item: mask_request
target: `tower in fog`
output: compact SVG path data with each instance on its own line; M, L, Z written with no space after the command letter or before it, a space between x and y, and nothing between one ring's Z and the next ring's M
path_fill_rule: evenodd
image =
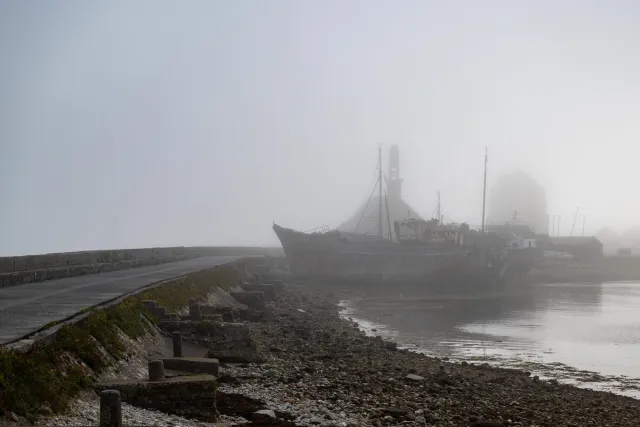
M546 234L548 229L547 203L545 190L531 177L524 172L518 171L503 176L498 179L489 192L487 225L502 225L508 223L514 223L522 225L527 225L538 234Z
M384 180L382 206L383 218L383 235L388 238L390 233L389 229L393 230L395 221L411 218L421 218L402 198L402 179L400 175L400 158L398 146L394 144L389 148L388 167L387 172L383 178ZM365 200L353 215L346 221L337 228L342 231L363 234L368 234L375 235L378 231L378 209L380 200L378 195L374 194L369 200ZM387 217L387 209L389 214Z

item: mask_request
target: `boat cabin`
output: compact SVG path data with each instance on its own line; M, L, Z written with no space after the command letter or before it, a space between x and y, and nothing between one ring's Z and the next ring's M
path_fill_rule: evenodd
M426 221L421 219L408 219L394 222L397 240L402 243L454 245L457 246L464 244L464 230L460 225L454 224L439 224L436 219Z
M536 247L536 239L528 238L523 238L519 236L514 235L507 241L505 241L505 247L513 249L520 249Z

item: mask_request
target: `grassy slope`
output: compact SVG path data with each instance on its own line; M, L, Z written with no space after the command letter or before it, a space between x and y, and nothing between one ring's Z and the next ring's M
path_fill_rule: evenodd
M64 410L72 397L85 388L102 372L116 361L128 357L126 346L119 337L119 330L134 340L147 333L155 319L144 311L141 300L156 300L158 305L165 306L169 313L187 305L190 298L203 299L216 286L225 288L236 283L240 277L239 271L229 266L191 274L185 277L148 290L126 299L120 304L101 310L93 310L85 321L77 325L67 325L60 328L54 340L47 344L35 346L25 353L0 347L0 416L12 412L32 420L41 412L59 412Z

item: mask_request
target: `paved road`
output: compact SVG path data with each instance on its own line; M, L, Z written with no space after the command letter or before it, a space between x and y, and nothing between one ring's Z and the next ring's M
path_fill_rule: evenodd
M198 271L237 260L242 257L230 256L214 256L158 265L41 282L10 287L0 289L0 344L4 344L21 338L35 331L50 322L62 320L75 314L84 309L96 305L155 282L178 277L187 273Z

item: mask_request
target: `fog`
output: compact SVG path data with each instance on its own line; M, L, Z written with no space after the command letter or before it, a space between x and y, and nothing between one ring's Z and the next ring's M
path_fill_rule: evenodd
M568 235L577 206L586 217L586 232L591 235L606 226L618 232L640 224L640 196L634 191L640 147L640 3L631 1L371 1L159 1L63 1L51 2L0 2L0 201L0 255L91 249L171 245L278 245L271 223L302 230L340 225L368 198L380 143L386 153L391 144L399 144L404 199L420 214L431 217L440 190L445 218L480 224L485 146L489 148L488 189L504 174L522 170L545 189L549 214L562 216L561 232Z

